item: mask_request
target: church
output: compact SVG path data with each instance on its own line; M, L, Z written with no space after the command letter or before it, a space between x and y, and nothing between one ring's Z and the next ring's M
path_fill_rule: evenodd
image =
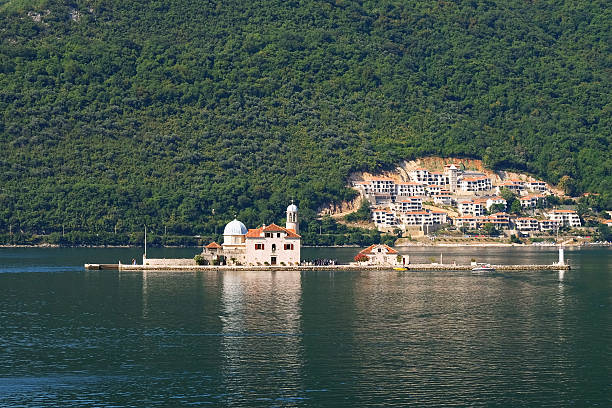
M224 239L222 246L215 242L209 244L204 247L201 257L210 264L245 265L253 266L258 265L300 265L300 250L301 238L299 234L298 209L296 205L292 203L286 209L286 226L282 227L275 224L265 225L252 229L247 229L243 223L236 219L230 222L225 226L223 234Z

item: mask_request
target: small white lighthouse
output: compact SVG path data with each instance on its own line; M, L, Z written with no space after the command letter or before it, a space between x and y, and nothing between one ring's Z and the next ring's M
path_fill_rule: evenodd
M564 258L564 250L563 246L560 245L558 249L559 251L558 265L565 265Z
M299 234L298 208L293 202L293 199L290 206L288 206L286 212L287 215L286 220L286 229L292 230L297 234Z

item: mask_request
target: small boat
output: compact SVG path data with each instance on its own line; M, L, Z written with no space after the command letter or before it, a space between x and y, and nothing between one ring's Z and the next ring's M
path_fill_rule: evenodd
M484 263L478 263L473 269L472 267L472 272L493 272L496 270L490 264Z
M405 267L394 267L393 269L396 271L406 271L409 269Z

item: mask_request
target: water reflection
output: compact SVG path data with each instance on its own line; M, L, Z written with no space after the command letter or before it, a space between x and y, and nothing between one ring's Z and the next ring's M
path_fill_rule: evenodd
M223 282L221 316L223 334L221 348L223 360L222 380L228 401L244 400L249 401L260 398L269 398L273 394L280 402L302 397L300 379L302 378L300 310L301 298L301 289L300 274L296 272L228 272L223 274ZM254 383L260 384L258 388L254 388ZM252 378L253 373L257 373L257 378Z

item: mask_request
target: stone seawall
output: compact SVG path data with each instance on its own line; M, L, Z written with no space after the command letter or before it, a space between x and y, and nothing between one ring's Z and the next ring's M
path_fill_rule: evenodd
M404 267L385 266L377 265L336 265L320 266L310 265L288 266L199 266L194 263L191 265L146 265L112 264L86 264L84 269L96 270L145 271L213 271L217 272L226 271L340 271L390 271L394 270L419 271L472 271L473 265L437 264L409 264ZM546 270L567 270L571 269L569 265L559 265L555 264L545 265L532 265L490 265L498 271Z

